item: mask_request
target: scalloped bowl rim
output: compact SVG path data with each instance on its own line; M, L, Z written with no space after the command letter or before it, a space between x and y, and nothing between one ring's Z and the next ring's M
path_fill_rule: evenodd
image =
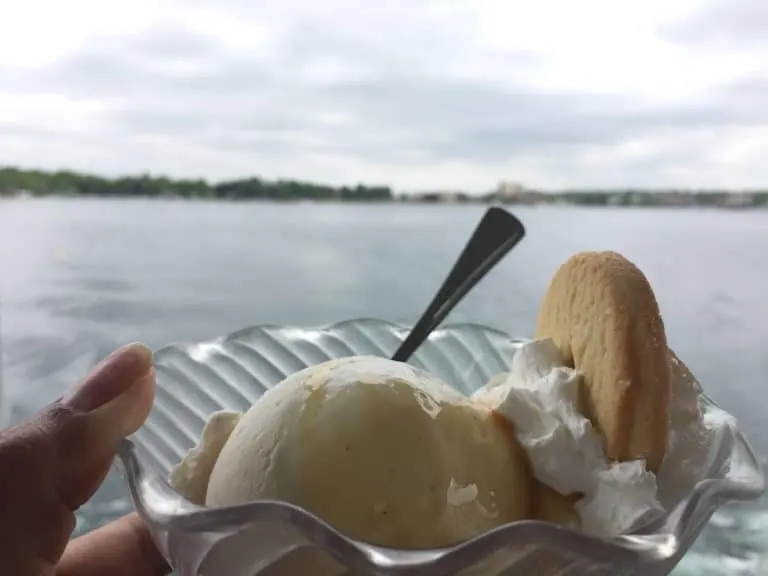
M169 343L157 349L154 353L155 358L173 349L185 349L196 346L230 341L235 339L239 336L257 330L275 330L279 331L292 330L299 330L305 332L332 332L345 326L366 323L374 323L387 326L400 332L408 332L411 327L397 322L371 317L358 317L349 319L312 325L288 324L282 324L270 322L261 323L239 329L221 336L200 341L192 342L183 340ZM515 344L524 343L530 340L530 338L512 336L500 328L473 321L457 321L443 323L430 334L429 340L443 332L470 329L493 333L497 336L504 338Z

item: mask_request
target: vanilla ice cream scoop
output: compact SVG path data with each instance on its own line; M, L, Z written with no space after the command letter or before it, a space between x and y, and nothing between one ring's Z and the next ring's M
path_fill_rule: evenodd
M531 479L525 454L515 439L510 422L490 410L475 404L440 380L407 364L376 357L351 357L330 361L295 373L264 394L239 421L227 420L219 429L235 426L222 448L220 440L207 439L212 451L220 451L212 466L204 504L221 506L265 499L287 501L308 510L348 536L384 546L403 548L439 547L454 544L511 521L530 517Z

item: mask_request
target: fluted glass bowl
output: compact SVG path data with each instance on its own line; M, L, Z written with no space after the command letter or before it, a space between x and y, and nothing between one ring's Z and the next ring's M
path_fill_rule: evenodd
M391 356L410 329L380 320L360 319L315 329L266 325L249 328L211 342L168 346L156 352L157 394L154 407L144 426L120 446L118 462L137 510L151 528L155 542L171 565L183 576L252 576L256 574L355 574L486 575L667 574L682 558L715 510L727 501L757 499L766 488L763 470L746 439L736 430L725 478L704 480L663 519L634 534L600 540L554 525L536 521L517 521L450 548L418 551L384 549L348 538L311 514L287 503L263 501L223 508L203 508L184 499L167 482L170 471L196 443L209 416L219 410L246 411L263 392L293 372L334 358L353 355ZM493 376L508 370L514 354L524 340L478 324L454 324L435 331L411 359L412 364L428 371L469 395ZM702 393L702 405L706 411L721 411Z

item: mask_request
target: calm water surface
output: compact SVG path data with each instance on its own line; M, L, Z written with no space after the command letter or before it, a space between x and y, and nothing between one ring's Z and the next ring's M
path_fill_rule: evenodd
M365 315L412 323L433 294L481 215L484 208L460 206L403 206L297 205L81 200L0 200L0 282L5 408L16 422L55 398L113 348L136 338L156 347L173 341L211 338L256 322L316 324ZM557 266L576 250L616 249L636 262L652 282L663 311L671 345L693 370L717 403L736 416L761 456L768 452L768 212L528 208L515 210L529 229L527 238L456 310L451 319L479 321L521 336L531 335L540 298ZM768 574L768 503L732 508L719 512L676 574ZM130 510L120 480L113 476L80 514L78 531L87 530Z

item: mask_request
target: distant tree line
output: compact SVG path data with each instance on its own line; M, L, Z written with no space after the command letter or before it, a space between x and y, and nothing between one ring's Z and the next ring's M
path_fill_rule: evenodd
M387 201L393 199L392 189L386 186L365 186L361 185L337 187L287 180L268 181L257 177L211 184L204 180L175 179L146 175L109 178L70 171L59 171L51 172L7 167L0 169L0 195L27 193L37 196L62 195L104 197L179 197L186 198L292 200L307 199L320 200L371 201Z
M291 180L271 181L256 177L213 183L200 179L173 179L159 176L145 175L110 178L64 170L52 172L0 166L0 196L27 193L37 196L56 195L103 197L175 197L182 198L289 201L294 200L365 201L390 201L395 199L392 189L386 186L352 186L336 187ZM468 202L518 204L549 204L561 202L566 204L590 206L701 206L718 207L732 205L731 200L739 197L726 190L689 191L681 190L667 190L605 189L601 190L569 190L549 193L541 191L526 191L522 197L507 197L496 192L474 196L463 193L446 194L439 192L415 194L408 197L408 201L421 203ZM768 190L749 190L746 204L753 207L768 206Z
M671 198L676 198L683 204L705 207L715 207L727 205L729 198L734 196L734 192L723 190L689 191L666 191L617 190L613 191L569 191L558 194L557 197L571 204L593 206L665 206L675 205ZM762 190L748 191L750 205L761 206L768 205L768 191Z

